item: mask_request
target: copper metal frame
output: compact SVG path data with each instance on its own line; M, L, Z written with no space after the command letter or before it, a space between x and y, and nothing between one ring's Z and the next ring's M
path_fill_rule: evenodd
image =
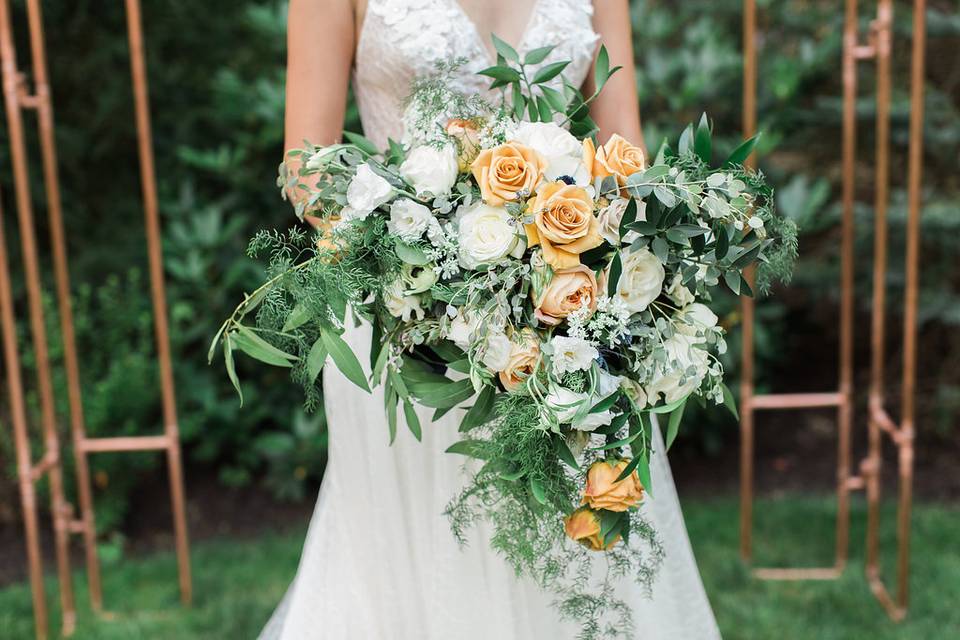
M70 576L68 533L83 535L92 607L102 613L103 606L88 458L91 453L159 450L167 454L181 598L186 605L192 597L182 469L163 276L162 256L141 19L139 0L126 0L127 23L144 209L164 423L163 435L135 437L88 438L84 422L72 311L50 92L48 82L40 0L26 0L35 92L28 92L25 75L17 69L9 0L0 0L0 60L5 104L10 135L16 197L40 393L46 451L40 463L32 466L20 375L6 249L0 245L0 309L21 486L37 638L45 638L48 632L33 483L46 472L50 474L65 636L72 633L75 617ZM71 431L76 464L80 517L74 520L70 506L63 497L57 431L42 304L42 288L37 255L22 114L23 109L36 109L54 263L54 268L71 418Z
M853 190L845 179L841 250L841 294L839 328L840 340L838 352L839 378L837 391L817 393L754 394L754 299L742 296L742 367L740 393L741 462L740 534L740 555L746 561L752 561L754 422L754 413L759 410L780 410L836 407L838 424L837 507L834 565L827 567L782 568L758 568L753 571L756 576L767 579L832 579L841 574L847 562L849 531L849 492L862 483L850 475L850 450L853 402ZM757 108L756 0L744 0L743 45L744 49L743 124L745 138L756 134ZM853 169L853 127L847 125L848 117L853 124L853 103L849 101L845 81L844 140L844 169ZM850 63L844 55L844 78L848 77ZM752 156L746 162L753 167L756 157ZM752 281L752 271L747 278Z
M910 142L908 156L908 215L906 237L901 424L895 423L885 409L884 349L887 254L887 215L889 195L889 137L893 0L877 0L877 12L866 46L858 43L858 0L846 0L843 63L844 104L843 113L843 196L840 411L839 428L837 551L835 567L822 569L757 569L758 577L772 579L820 579L837 577L846 563L849 528L849 491L865 487L868 507L865 571L871 590L893 621L905 618L908 600L910 519L912 492L916 357L916 323L923 139L925 51L925 0L914 0L911 82ZM857 61L876 59L876 157L874 195L875 231L871 341L871 373L868 406L868 454L861 463L859 476L849 474L852 392L853 214L855 190ZM752 514L753 409L759 408L789 408L827 406L828 393L759 397L753 395L753 302L744 297L744 382L740 391L743 403L741 485L741 556L750 561ZM898 449L899 487L897 526L897 596L891 596L881 578L879 557L880 477L884 433ZM744 122L745 136L754 135L756 120L756 14L754 0L744 0Z

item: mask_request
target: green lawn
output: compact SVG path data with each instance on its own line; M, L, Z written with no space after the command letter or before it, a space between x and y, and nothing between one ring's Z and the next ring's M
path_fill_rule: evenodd
M960 508L917 504L914 513L912 604L908 619L899 626L888 621L862 580L863 505L854 505L850 568L840 581L812 583L773 583L754 580L737 559L737 510L734 498L715 500L690 500L685 503L686 517L706 585L726 640L775 639L859 640L908 639L927 640L960 638L960 608L956 607L960 588L960 556L956 547ZM222 540L195 545L193 555L196 602L189 611L177 605L176 577L173 556L165 554L142 559L125 560L104 568L106 602L116 615L112 621L98 621L86 612L81 615L77 640L190 639L244 640L254 638L283 592L296 566L302 534L270 535L255 541ZM825 500L758 501L756 558L766 563L829 564L832 545L832 503ZM0 637L6 640L33 638L29 593L25 585L0 590ZM892 512L887 518L883 539L892 554ZM88 609L82 577L77 579L82 613ZM54 581L48 584L53 604Z

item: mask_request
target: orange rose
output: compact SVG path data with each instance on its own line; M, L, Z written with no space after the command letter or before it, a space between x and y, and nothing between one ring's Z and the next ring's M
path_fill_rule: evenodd
M458 159L458 168L461 173L467 172L480 150L479 131L474 120L454 118L448 121L446 127L446 133L456 142Z
M599 516L593 511L586 507L581 507L568 516L565 520L565 531L567 536L573 540L579 542L594 551L608 550L618 543L620 536L616 536L605 546L601 537L601 526Z
M646 169L646 163L643 151L640 147L633 145L618 134L613 134L605 144L597 149L592 165L594 177L605 177L611 175L615 176L619 185L625 185L627 177Z
M582 264L575 267L555 272L536 302L535 317L548 326L555 326L559 324L568 316L585 305L592 311L596 310L598 295L598 283L592 270Z
M539 341L535 333L530 330L524 330L520 337L520 342L512 340L510 354L505 368L499 372L499 379L507 391L513 391L525 384L527 378L535 373L540 357Z
M595 462L588 471L583 501L593 509L601 509L617 512L624 512L640 503L643 497L643 488L635 469L629 476L618 482L615 481L631 461L626 459L611 461L603 460Z
M518 143L507 143L494 148L481 151L471 165L473 175L479 185L484 202L492 206L502 206L507 200L515 200L519 192L532 193L542 179L543 172L547 165L546 159L537 151Z
M534 223L525 225L529 246L542 245L544 261L556 269L567 269L580 264L579 254L600 245L602 241L598 219L593 214L593 201L583 188L558 181L542 185L537 191L536 197L529 206L534 216Z

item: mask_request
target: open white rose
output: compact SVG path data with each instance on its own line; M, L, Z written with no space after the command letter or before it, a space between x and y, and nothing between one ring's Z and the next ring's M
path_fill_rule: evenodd
M474 269L481 265L495 263L507 257L522 252L524 245L517 235L516 223L503 207L493 207L480 202L468 207L460 210L458 226L458 236L460 248L460 264L467 269Z
M430 209L425 206L407 198L400 198L392 203L390 207L390 218L387 223L388 231L407 242L412 242L420 239L434 218Z
M508 366L513 344L509 338L503 333L493 333L488 336L482 359L482 362L493 371L497 372L502 371Z
M550 342L552 349L551 359L554 375L559 377L566 373L590 368L594 360L599 357L599 353L595 347L585 340L580 338L561 336L554 336Z
M610 204L600 210L598 216L600 235L613 246L621 246L619 230L623 215L630 200L623 198L615 198ZM645 221L645 215L646 203L638 202L636 221ZM628 231L623 238L623 244L630 244L640 235L634 231Z
M434 195L445 195L449 193L456 181L458 170L458 162L456 149L449 144L439 148L427 145L414 147L409 153L400 167L400 174L406 181L410 183L418 194L427 193Z
M646 390L651 403L656 403L658 395L662 394L666 403L671 403L679 400L698 388L707 372L709 365L708 353L697 346L697 339L678 332L664 342L668 358L666 363L653 363L654 373L653 377Z
M664 267L660 260L645 247L638 250L621 253L622 267L622 272L616 288L616 296L623 302L626 309L631 313L635 313L643 311L660 295L665 277Z
M583 151L582 143L565 129L554 123L548 122L522 122L516 128L510 139L538 151L547 161L547 166L544 172L544 177L551 182L562 176L568 176L574 179L577 185L586 186L590 179L589 173L582 163Z
M420 305L420 299L418 295L408 295L402 282L398 281L385 289L383 295L383 301L389 313L395 317L401 318L404 322L408 322L415 316L418 320L422 320L424 316L424 312Z
M383 177L375 173L369 164L363 164L358 167L355 175L350 181L347 191L347 205L341 212L341 219L345 221L358 220L363 220L375 209L390 200L394 193L393 188Z

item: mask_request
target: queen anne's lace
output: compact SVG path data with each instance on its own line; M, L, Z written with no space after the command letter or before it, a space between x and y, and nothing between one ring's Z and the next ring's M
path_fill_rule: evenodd
M369 0L356 58L355 89L362 119L368 134L378 146L385 146L388 138L401 139L402 102L414 79L432 73L437 63L462 58L466 60L462 73L457 76L455 89L468 94L487 93L488 80L474 73L491 64L491 56L475 25L455 0ZM598 38L592 27L593 4L587 0L536 0L525 32L517 48L521 55L534 49L549 45L557 47L539 67L561 60L571 60L563 75L574 86L582 83L589 69ZM552 83L557 88L562 80L557 77Z

